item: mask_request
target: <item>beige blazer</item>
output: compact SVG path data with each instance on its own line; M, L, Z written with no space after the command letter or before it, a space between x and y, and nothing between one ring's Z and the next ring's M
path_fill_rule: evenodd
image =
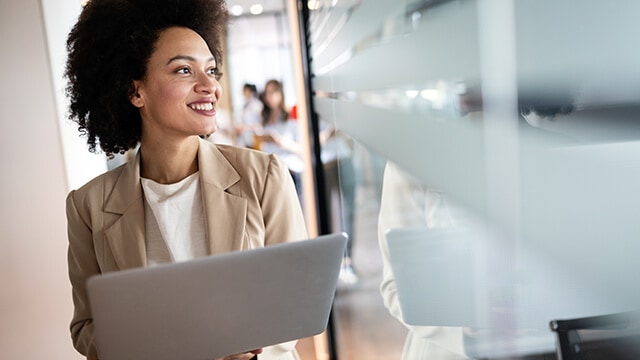
M286 167L276 156L238 147L214 144L201 139L198 154L201 193L206 221L205 228L210 254L257 248L276 243L300 240L307 238L303 215L291 176ZM78 351L91 359L96 357L93 342L93 328L85 284L87 279L96 274L146 266L144 214L144 198L140 180L140 158L139 153L134 160L95 178L82 187L69 193L66 204L69 243L68 256L69 273L75 310L70 327L74 345Z

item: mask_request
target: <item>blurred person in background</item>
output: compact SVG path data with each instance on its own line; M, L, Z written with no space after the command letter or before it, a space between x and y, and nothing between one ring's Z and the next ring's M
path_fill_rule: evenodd
M277 155L287 166L295 182L299 198L302 199L302 172L304 168L304 163L302 159L302 147L300 141L300 131L298 122L292 119L286 105L283 88L283 84L277 80L273 79L266 82L261 98L264 104L262 112L262 131L257 133L256 137L260 144L260 149L265 152Z
M259 144L256 144L254 137L256 133L261 131L262 127L262 116L263 104L259 99L256 85L248 83L243 84L243 93L244 103L239 123L235 125L237 137L237 145L257 149L259 149Z

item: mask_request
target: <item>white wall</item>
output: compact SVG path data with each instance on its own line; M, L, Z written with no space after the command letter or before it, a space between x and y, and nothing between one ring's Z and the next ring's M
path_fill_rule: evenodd
M228 69L229 88L224 90L231 94L234 112L234 120L238 120L241 114L244 102L242 95L242 88L245 82L256 84L258 92L262 92L267 81L271 79L276 79L283 82L286 104L288 108L296 104L296 86L293 69L293 59L291 51L291 39L286 16L286 10L282 16L249 16L233 18L228 31L226 64Z
M0 2L0 70L0 145L2 177L0 189L0 205L2 212L0 219L0 242L3 246L0 255L0 359L80 359L71 344L68 328L72 307L66 261L67 238L64 200L68 189L58 122L59 118L45 33L42 9L38 0L4 1Z
M107 163L103 154L93 154L87 151L86 138L80 137L76 124L67 119L68 102L64 90L66 83L63 76L66 59L66 40L69 32L76 21L82 7L80 0L40 0L42 15L52 77L53 86L62 143L62 150L66 165L66 176L69 189L74 189L79 187L95 176L107 170Z

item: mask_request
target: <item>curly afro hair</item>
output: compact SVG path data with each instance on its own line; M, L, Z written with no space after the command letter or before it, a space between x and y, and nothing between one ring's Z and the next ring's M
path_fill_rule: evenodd
M72 121L77 122L80 133L86 136L89 150L95 153L98 146L110 158L137 146L141 136L141 120L139 111L128 101L133 92L133 81L145 79L146 67L160 33L165 29L173 26L186 27L196 32L205 40L217 63L222 64L222 47L223 35L229 19L229 14L224 0L90 0L67 38L68 57L65 72L67 80L66 93L70 100L69 117Z

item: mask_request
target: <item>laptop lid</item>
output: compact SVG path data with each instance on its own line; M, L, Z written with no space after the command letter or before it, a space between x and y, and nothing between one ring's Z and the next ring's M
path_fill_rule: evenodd
M325 330L334 297L341 263L347 239L345 234L331 234L304 241L274 245L263 248L204 257L185 262L115 272L92 277L88 281L87 286L93 317L98 355L101 360L121 360L134 359L173 360L177 359L206 360L247 351L318 334Z

